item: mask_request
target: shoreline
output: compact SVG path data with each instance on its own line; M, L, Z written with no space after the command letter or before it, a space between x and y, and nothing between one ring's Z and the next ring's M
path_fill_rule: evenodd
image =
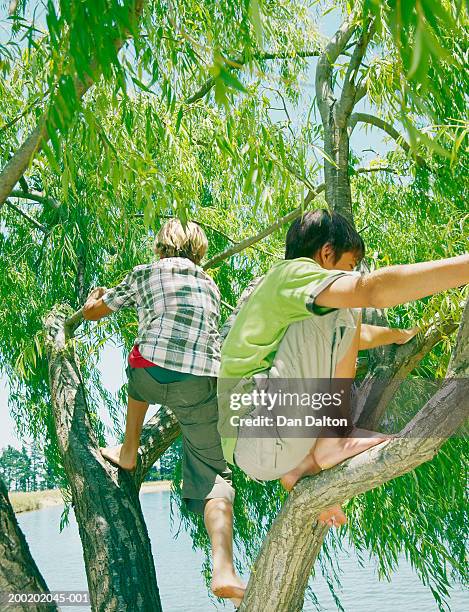
M18 491L9 492L9 498L15 514L37 510L48 507L64 504L60 489L52 489L46 490L26 492L16 492ZM172 481L168 480L161 480L159 481L151 481L143 482L140 491L141 494L145 494L170 490Z

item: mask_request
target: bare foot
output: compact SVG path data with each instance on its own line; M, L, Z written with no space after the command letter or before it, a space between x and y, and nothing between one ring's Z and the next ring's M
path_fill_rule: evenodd
M326 524L330 527L334 527L338 528L342 525L346 524L347 520L346 516L342 509L339 505L334 505L322 511L318 516L318 523Z
M321 469L328 469L381 443L393 437L392 436L363 429L355 428L351 434L345 438L319 438L314 450L314 456Z
M236 608L240 605L245 593L246 587L245 583L233 572L227 572L225 573L220 573L213 576L212 580L211 589L215 596L222 598L226 598L232 601Z
M288 491L291 491L297 482L303 477L307 475L313 475L319 473L321 469L312 453L308 453L298 466L282 476L280 480L281 485Z
M101 453L103 457L115 465L125 470L130 471L134 470L136 466L136 453L129 453L122 444L118 446L112 447L100 448Z

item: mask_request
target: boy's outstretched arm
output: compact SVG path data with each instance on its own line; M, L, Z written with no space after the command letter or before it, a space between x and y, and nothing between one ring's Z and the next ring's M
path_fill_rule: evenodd
M416 327L407 329L383 327L366 324L362 324L360 332L359 350L371 349L377 347L396 343L397 344L405 344L415 336L418 332L420 328Z
M361 308L365 307L380 308L390 307L432 295L451 288L455 288L469 283L469 254L441 260L387 267L359 276L346 275L339 277L315 298L316 305L334 308Z
M113 312L102 300L102 296L106 293L107 289L104 287L99 287L92 290L88 296L82 311L84 319L88 320L97 321Z

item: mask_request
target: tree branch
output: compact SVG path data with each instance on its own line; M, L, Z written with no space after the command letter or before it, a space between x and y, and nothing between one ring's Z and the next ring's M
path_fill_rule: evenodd
M363 25L363 29L356 44L350 61L348 67L344 82L340 99L337 110L337 118L339 125L345 126L354 106L356 102L357 86L355 80L370 41L375 31L375 21L371 21L366 19Z
M354 415L354 420L360 427L364 427L375 431L379 426L390 402L406 377L414 370L425 356L441 341L443 337L452 333L459 327L455 321L448 321L436 329L433 325L424 334L420 334L404 345L390 345L377 350L375 361L375 367L366 375L357 392L356 411Z
M34 226L42 232L47 233L48 229L42 224L35 219L27 213L25 212L19 207L8 200L6 201L7 206L18 213Z
M323 192L326 184L322 183L313 190L309 191L304 201L303 205L298 207L286 215L280 218L272 224L260 232L235 244L216 255L204 264L204 269L210 268L233 255L246 249L273 233L284 225L300 217L304 210L319 194ZM356 174L366 173L380 171L389 171L389 168L384 166L375 166L377 167L360 168L355 171Z
M55 200L51 198L46 197L36 193L27 192L19 190L12 190L9 196L32 201L51 206L51 207L56 209L60 208L60 204Z
M44 144L49 140L48 129L54 129L46 112L40 118L36 127L29 135L17 151L0 172L0 207L5 201L20 178L24 173L35 156L41 149ZM94 79L88 75L96 72L96 62L92 61L90 69L86 71L86 75L83 81L76 77L74 82L75 94L77 99L81 99L86 92L94 83ZM133 11L138 19L142 13L144 4L144 0L134 0L133 7ZM114 42L114 46L118 50L122 47L125 41L131 35L127 32L127 37L122 38L118 37Z
M353 113L349 120L349 127L350 133L352 132L358 122L370 124L384 131L395 140L398 145L407 153L411 153L411 148L410 146L399 132L388 122L383 119L367 113ZM421 167L426 167L426 161L421 157L417 155L415 157L417 164Z
M8 10L9 16L11 16L16 12L18 4L18 0L10 0L9 5L9 12Z
M333 95L332 80L332 74L333 66L340 54L346 46L356 28L356 13L352 12L342 24L336 34L331 38L322 54L320 55L317 66L316 73L315 84L317 103L323 122L326 122L329 113L329 109L334 105L336 101Z
M0 553L2 561L0 565L0 593L5 594L9 592L23 592L48 593L49 589L32 556L24 535L19 526L8 496L8 492L5 484L0 477ZM57 610L55 602L48 604L39 604L28 603L15 605L15 610L22 611L30 610L32 612L51 612ZM5 609L9 606L5 600Z
M140 446L138 453L138 461L134 476L137 487L140 487L147 473L160 456L167 450L178 437L181 432L179 424L176 418L170 409L165 406L161 406L155 416L151 418L144 427L142 431Z

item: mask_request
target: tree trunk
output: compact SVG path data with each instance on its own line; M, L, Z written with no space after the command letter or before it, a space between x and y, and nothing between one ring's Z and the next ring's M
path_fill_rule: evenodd
M49 589L36 564L32 557L26 540L19 526L9 499L7 489L2 479L0 479L0 597L10 593L48 593ZM58 610L55 604L45 604L15 603L11 609L19 611L48 612ZM7 601L0 601L5 607L1 609L7 609Z
M325 196L329 209L338 212L353 222L351 187L349 172L349 137L347 127L337 125L337 121L333 107L332 107L328 116L328 121L324 126L324 147L325 151L335 164L330 163L327 158L324 161L325 191Z
M102 458L91 424L91 416L86 400L86 396L72 342L66 342L65 325L66 316L63 311L56 310L48 316L45 324L52 406L60 451L72 492L73 505L83 546L84 559L93 610L108 611L124 610L133 611L162 610L150 543L138 496L138 489L132 476L112 466Z

